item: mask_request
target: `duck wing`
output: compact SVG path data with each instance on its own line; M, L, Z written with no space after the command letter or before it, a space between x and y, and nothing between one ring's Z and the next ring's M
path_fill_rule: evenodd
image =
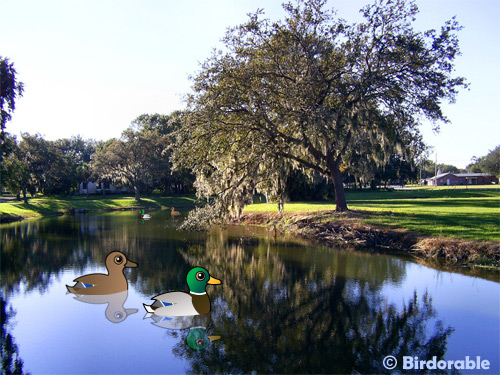
M76 282L75 287L84 288L101 284L99 283L104 283L108 281L109 276L104 274L99 274L95 273L97 274L90 274L78 277L72 281Z
M93 295L110 294L121 292L127 290L128 287L127 282L123 274L119 277L115 277L104 274L96 274L98 273L81 276L75 279L74 278L75 286L67 286L68 291L75 294Z
M194 307L192 297L189 293L181 292L171 292L158 295L152 298L155 302L150 306L154 309L154 314L158 315L167 316L180 316L197 315L199 314Z

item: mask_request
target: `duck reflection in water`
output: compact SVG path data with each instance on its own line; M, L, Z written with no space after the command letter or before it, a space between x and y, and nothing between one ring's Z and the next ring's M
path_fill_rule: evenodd
M207 327L210 321L210 314L206 314L191 316L181 316L171 317L161 316L149 313L147 313L143 319L151 318L153 320L152 324L163 329L174 330L182 330L189 329L185 340L188 346L193 349L198 350L207 348L211 342L221 339L221 336L207 335Z
M105 295L76 295L74 299L84 303L97 304L103 304L108 303L105 311L105 315L108 320L113 323L118 323L122 322L130 315L138 312L138 309L130 309L123 307L126 301L128 296L128 292L127 290L117 293Z
M100 274L96 273L82 276L72 280L77 283L73 286L67 286L68 292L80 295L107 295L122 292L128 290L128 284L124 274L124 268L129 267L137 267L137 264L127 259L127 257L122 252L116 251L107 255L105 262L108 274Z

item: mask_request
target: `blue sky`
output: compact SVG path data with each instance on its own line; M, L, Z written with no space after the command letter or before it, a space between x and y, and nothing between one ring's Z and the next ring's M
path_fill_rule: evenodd
M84 138L107 139L118 136L135 118L144 113L168 113L184 107L183 97L192 88L189 76L195 74L214 48L218 48L227 28L245 22L247 14L264 7L267 17L275 20L284 16L280 0L136 0L0 0L0 55L9 57L14 63L21 81L25 83L25 94L18 102L12 121L7 124L7 131L14 134L21 132L40 133L50 140L79 134ZM483 156L500 143L498 118L500 102L500 0L416 0L420 10L415 26L418 30L437 29L455 15L464 28L459 35L462 53L456 62L456 75L465 76L470 84L470 89L461 91L455 105L444 105L445 113L453 123L442 125L438 136L432 132L430 124L424 122L422 129L425 141L435 148L439 162L465 167L473 156ZM330 0L328 6L338 9L338 15L350 21L360 20L358 9L371 1L351 0Z

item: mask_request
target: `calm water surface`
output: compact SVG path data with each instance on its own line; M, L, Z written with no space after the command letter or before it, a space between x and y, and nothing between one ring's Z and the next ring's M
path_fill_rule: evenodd
M176 227L181 219L172 219L168 212L153 212L151 221L142 221L136 212L125 212L52 218L0 226L1 244L1 280L2 316L7 319L1 335L13 339L14 347L1 355L22 359L25 371L35 374L105 374L221 373L390 373L382 363L385 356L393 355L400 361L395 371L403 374L401 360L404 355L428 359L462 360L467 356L490 360L490 370L472 373L490 374L499 373L500 318L498 274L475 277L425 267L406 258L343 251L289 238L277 238L262 228L231 227L206 234L179 232ZM222 280L224 285L207 286L212 302L211 315L196 319L183 329L169 329L169 323L146 318L142 304L151 302L149 297L171 290L186 290L185 273L194 265L204 266L214 276ZM78 299L66 292L66 284L73 285L73 278L89 273L105 272L104 258L112 250L121 250L140 267L126 270L129 292L113 296ZM193 349L186 343L195 326L203 333L222 337L200 350Z

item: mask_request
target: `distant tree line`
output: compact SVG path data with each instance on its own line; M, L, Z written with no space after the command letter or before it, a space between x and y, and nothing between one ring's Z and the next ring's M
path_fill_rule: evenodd
M418 184L420 180L432 177L438 172L445 173L485 173L500 177L500 144L483 157L472 157L471 163L464 168L459 168L454 165L443 163L437 164L433 161L425 158L419 161L414 159L407 160L396 154L391 155L387 163L381 166L374 165L370 168L360 169L346 168L342 173L344 183L351 189L386 187L390 185L397 185ZM292 201L334 199L333 185L327 180L318 174L311 177L299 171L291 171L286 180L286 197Z
M495 176L500 177L500 145L498 145L486 155L481 157L473 156L471 163L467 167L467 171L474 173L488 173Z
M154 190L158 190L165 194L184 193L192 189L193 178L187 169L173 171L170 162L169 135L180 123L180 112L175 112L170 115L140 115L122 134L121 138L115 138L105 141L86 140L78 136L54 141L46 140L40 134L32 135L24 132L19 140L5 132L2 146L2 162L0 166L1 185L26 202L29 194L33 197L37 192L45 195L64 194L70 195L78 192L80 182L110 183L116 186L127 186L135 192L135 197L139 200L142 193L149 194Z

